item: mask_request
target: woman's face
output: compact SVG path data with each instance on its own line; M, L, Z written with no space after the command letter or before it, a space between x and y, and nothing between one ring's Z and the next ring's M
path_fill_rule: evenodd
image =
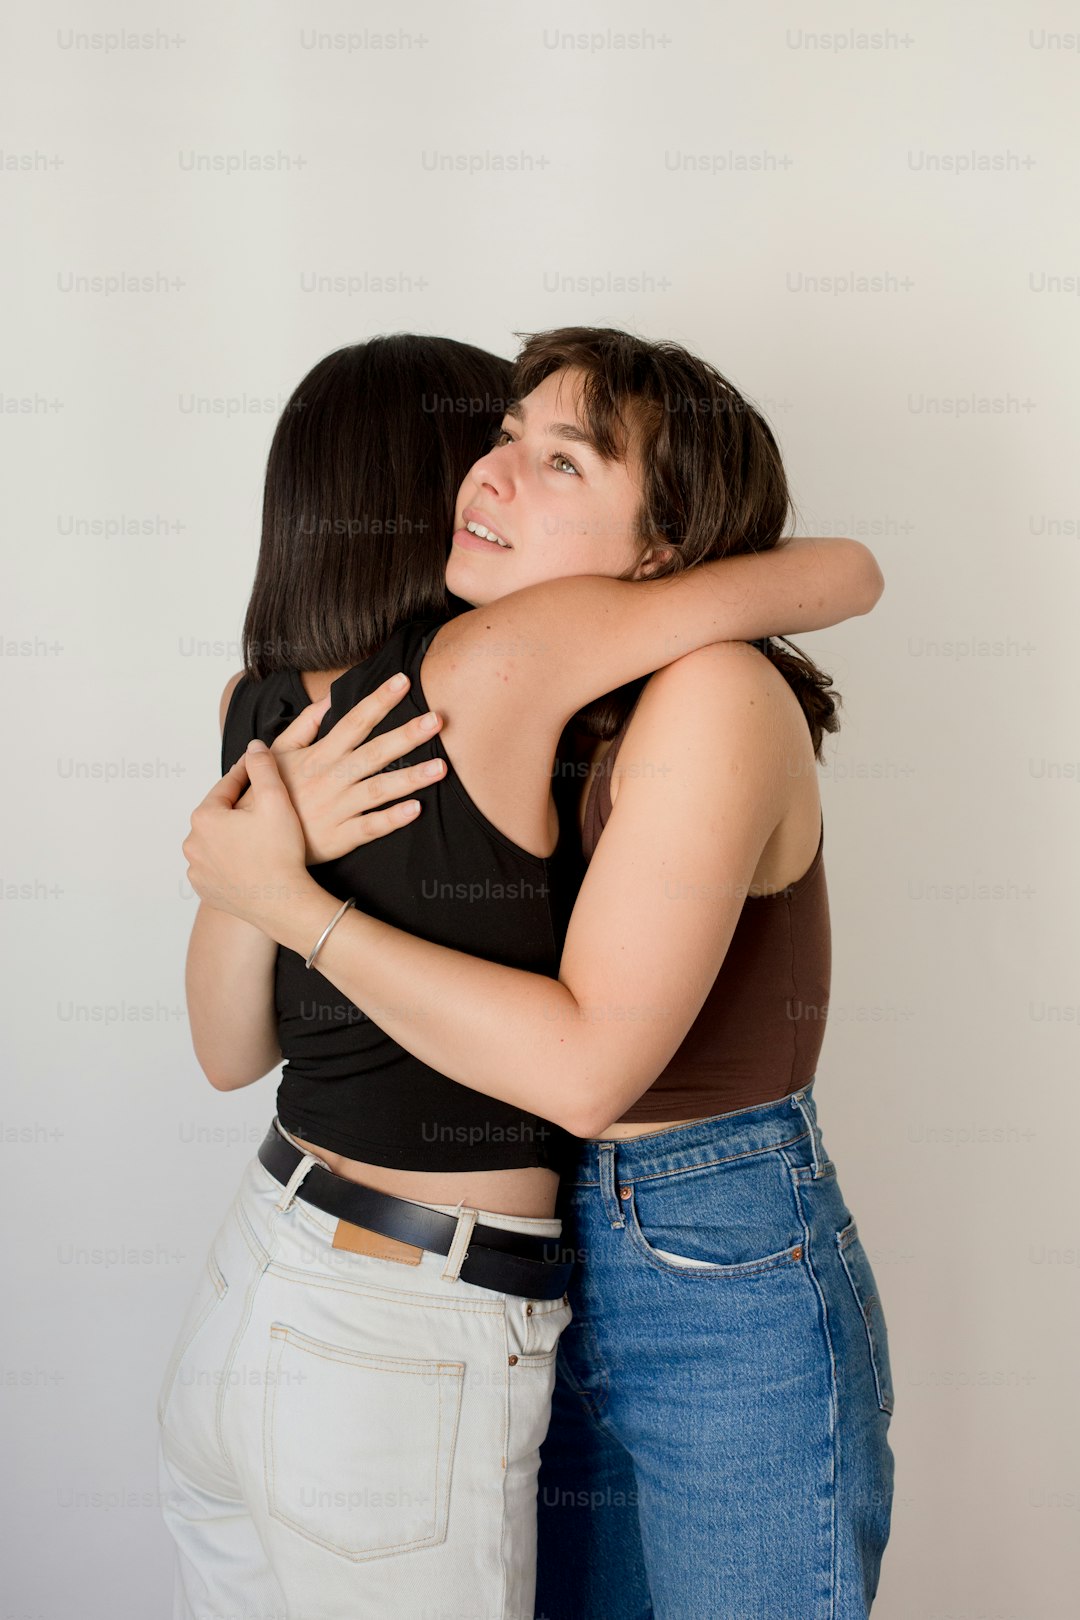
M473 465L458 494L452 548L446 570L446 586L454 594L475 606L490 602L530 584L575 575L623 576L638 559L641 544L636 525L641 501L641 469L633 451L626 461L605 461L591 444L578 408L582 374L571 369L553 373L506 415L494 447ZM504 545L482 535L495 534Z

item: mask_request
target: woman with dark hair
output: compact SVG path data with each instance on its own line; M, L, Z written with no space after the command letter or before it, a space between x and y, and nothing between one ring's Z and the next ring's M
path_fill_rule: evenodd
M410 618L447 615L446 531L463 473L489 446L492 428L510 402L512 363L473 346L443 338L394 333L331 352L308 373L287 404L271 446L265 478L261 546L243 631L245 671L255 681L284 670L323 672L353 667L382 646Z
M220 1395L214 1419L169 1376L163 1391L163 1463L181 1501L172 1518L191 1586L200 1564L235 1570L238 1525L266 1554L263 1578L308 1614L413 1613L436 1596L458 1614L531 1615L534 1487L559 1335L569 1318L566 1260L551 1256L557 1174L569 1158L568 1132L587 1137L637 1099L694 1022L753 880L792 888L791 863L806 865L816 782L782 769L810 746L806 713L779 672L751 648L710 648L711 661L680 656L719 638L828 622L819 569L842 543L780 542L788 506L779 454L764 422L720 376L682 352L611 333L576 332L527 348L498 446L477 462L460 493L447 586L481 608L442 623L419 621L334 683L331 706L298 713L307 685L248 708L242 682L226 715L225 755L253 728L275 752L247 750L195 814L186 846L194 888L222 914L188 963L196 1050L210 1078L225 1090L257 1079L286 1054L277 1118L215 1243L205 1310L178 1348L177 1366L210 1367L272 1367L276 1386L262 1401ZM598 852L573 915L590 947L556 978L573 876L552 795L552 767L563 729L586 702L678 659L640 693L634 717L648 715L642 776L680 771L688 801L658 824L641 801L615 835L622 875ZM425 814L371 855L362 843L370 773L403 754L405 770L374 802L409 792L420 755L443 767ZM658 848L677 877L693 868L725 874L707 921L696 901L685 950L649 891ZM246 929L254 1000L264 971L263 1026L236 1037L223 984L229 924ZM397 666L411 683L405 703L419 717L430 698L445 716L444 737L389 732L391 699L371 689ZM604 999L647 1016L632 1047L601 1032ZM880 589L872 559L858 547L864 577L847 595L848 611L867 611ZM640 902L656 910L658 959L641 978ZM245 1296L239 1320L221 1307L230 1265ZM193 1500L204 1508L211 1481L219 1509L200 1513L201 1545L187 1533ZM395 1453L393 1506L370 1502ZM803 665L823 726L825 679ZM600 1000L567 988L579 966ZM652 582L642 576L678 565L680 551L691 569ZM793 1169L812 1131L789 1133ZM423 1512L399 1498L429 1482ZM662 990L651 1010L639 998L650 976ZM283 1368L303 1378L302 1390L282 1392ZM330 1267L329 1248L348 1249L349 1268ZM363 1506L342 1514L334 1492ZM798 1118L813 1119L805 1086ZM656 502L675 503L658 524Z

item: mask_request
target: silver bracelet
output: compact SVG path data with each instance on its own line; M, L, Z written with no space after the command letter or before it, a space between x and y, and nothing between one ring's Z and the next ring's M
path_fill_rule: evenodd
M355 899L350 896L341 906L322 933L315 946L305 963L305 968L311 968L319 951L332 930L348 908L355 905Z

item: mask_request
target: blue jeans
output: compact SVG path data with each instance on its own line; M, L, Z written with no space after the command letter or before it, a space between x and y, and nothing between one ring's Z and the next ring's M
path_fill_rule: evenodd
M577 1246L579 1261L569 1295L574 1317L560 1340L551 1425L540 1456L537 1620L854 1620L869 1613L889 1532L894 1460L887 1438L893 1399L886 1325L873 1272L821 1138L811 1083L780 1100L629 1139L587 1141L559 1196L564 1235Z

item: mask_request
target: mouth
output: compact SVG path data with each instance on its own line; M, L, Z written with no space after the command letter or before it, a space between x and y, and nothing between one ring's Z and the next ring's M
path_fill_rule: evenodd
M478 519L466 515L464 527L455 532L454 542L469 549L500 550L513 549L512 544L502 535Z

